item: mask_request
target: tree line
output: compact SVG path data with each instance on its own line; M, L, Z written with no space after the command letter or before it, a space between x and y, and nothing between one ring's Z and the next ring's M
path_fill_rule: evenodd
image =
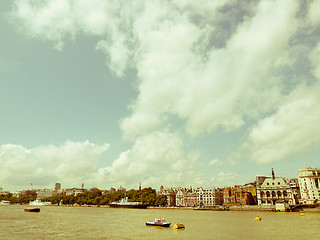
M127 191L124 190L106 194L102 191L98 189L91 189L93 190L83 192L83 193L67 195L63 193L58 195L55 195L41 200L43 201L47 201L53 204L74 205L74 204L81 205L107 205L113 202L118 202L123 198L127 197L129 202L134 202L138 201L151 206L167 206L167 200L166 196L156 194L156 190L149 187L141 190L136 190L132 189ZM12 202L10 203L17 203L24 204L28 203L34 199L34 197L20 196L22 197L13 197L11 193L0 196L0 200L7 200Z
M26 204L30 202L31 201L35 200L35 197L30 196L22 195L18 197L14 196L13 195L12 193L9 193L5 194L1 194L0 197L0 201L4 200L9 201L13 204Z

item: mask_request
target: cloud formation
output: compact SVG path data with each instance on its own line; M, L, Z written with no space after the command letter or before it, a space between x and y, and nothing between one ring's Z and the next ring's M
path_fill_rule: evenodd
M180 1L112 1L97 0L91 1L54 0L41 2L29 0L17 0L9 18L19 25L21 30L33 38L52 41L57 48L61 50L65 44L81 35L95 36L98 40L94 47L106 54L106 64L116 76L123 77L128 69L135 68L137 75L136 88L138 92L137 98L128 105L132 113L120 121L123 137L133 141L133 148L120 155L111 167L100 169L97 177L111 181L120 181L124 175L123 184L142 176L148 183L152 184L165 175L179 180L179 174L200 179L188 166L199 160L201 154L184 154L183 139L185 135L193 139L205 134L214 134L218 128L228 133L246 126L250 130L238 151L229 155L247 156L256 163L269 163L289 158L294 154L304 152L320 141L319 134L320 111L318 104L319 100L320 64L319 51L320 4L315 1L311 3L287 0L261 1L206 1L201 4L192 0ZM176 134L172 127L177 120L182 123L180 135ZM216 165L218 161L211 161L209 165Z
M99 170L99 176L107 182L117 185L121 184L124 186L138 186L140 182L148 186L160 186L161 184L168 185L173 183L181 186L184 185L200 184L206 181L206 178L201 178L195 167L199 157L199 153L195 152L187 154L184 153L184 148L182 140L177 135L166 132L154 132L137 139L130 150L121 154L120 157L113 162L112 166L105 168Z
M251 152L251 158L255 161L262 163L274 162L291 156L295 154L303 152L315 143L320 141L320 125L319 121L320 117L319 94L320 89L318 84L312 88L304 86L298 88L288 96L287 101L282 104L274 114L263 119L251 130L248 143L246 143L248 152Z
M28 149L20 145L8 144L0 146L0 162L1 166L0 173L0 177L1 183L9 187L17 190L21 190L25 188L30 188L30 184L33 183L33 187L38 188L52 186L53 188L55 182L63 182L64 186L68 186L71 187L76 186L80 187L82 183L93 178L97 171L97 165L103 153L108 150L109 145L105 144L101 146L96 145L88 141L77 142L68 141L59 146L49 145Z

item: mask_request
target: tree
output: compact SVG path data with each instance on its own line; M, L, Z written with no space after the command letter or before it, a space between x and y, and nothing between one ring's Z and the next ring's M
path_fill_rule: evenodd
M167 204L167 197L164 195L161 195L157 196L155 204L157 206L166 206Z

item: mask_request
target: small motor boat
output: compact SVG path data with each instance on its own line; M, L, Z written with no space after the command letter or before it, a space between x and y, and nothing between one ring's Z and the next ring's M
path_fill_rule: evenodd
M23 210L26 212L40 212L40 208L28 208Z
M152 221L146 222L146 225L151 226L156 226L165 227L169 227L171 224L171 222L167 222L164 218L156 218L155 221Z

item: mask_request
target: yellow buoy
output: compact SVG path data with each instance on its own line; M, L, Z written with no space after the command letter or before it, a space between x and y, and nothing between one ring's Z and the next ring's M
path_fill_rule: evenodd
M185 228L184 224L178 224L180 223L176 224L172 227L175 229L181 229Z
M300 216L304 216L304 213L300 213Z
M263 219L260 217L256 217L255 220L257 221L261 221Z

